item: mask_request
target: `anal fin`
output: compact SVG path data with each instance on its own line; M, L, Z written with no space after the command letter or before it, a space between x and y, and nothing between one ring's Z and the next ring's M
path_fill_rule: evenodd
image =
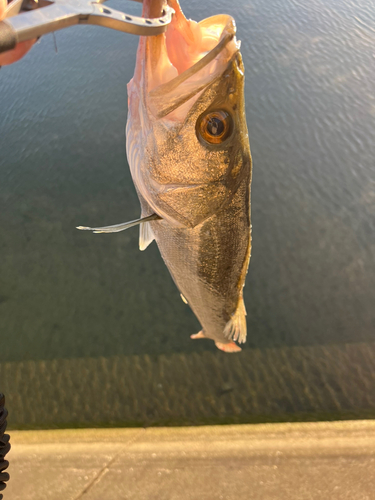
M189 337L192 339L201 339L208 338L204 335L203 331L201 331L195 334L193 334Z

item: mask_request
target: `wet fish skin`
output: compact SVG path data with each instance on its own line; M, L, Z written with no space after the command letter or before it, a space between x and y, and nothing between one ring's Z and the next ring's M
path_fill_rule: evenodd
M147 63L143 67L143 86L141 77L129 83L128 156L133 178L142 207L142 217L156 212L162 220L149 222L148 239L143 246L147 245L154 237L164 260L177 286L199 320L203 328L199 338L212 338L220 349L231 351L241 350L232 341L244 342L246 338L246 323L242 292L249 263L251 247L250 196L251 170L251 159L246 122L244 102L244 73L241 55L237 49L227 64L223 72L203 90L182 120L157 119L151 111L150 96L147 87ZM200 139L196 131L196 124L201 114L211 111L223 110L230 114L233 124L233 133L222 144L211 145ZM155 55L155 46L148 53ZM131 131L134 122L136 131Z
M225 86L220 80L206 91L190 114L188 121L180 131L181 139L166 142L170 148L175 147L175 153L181 157L192 157L195 165L192 182L205 182L202 188L181 187L177 201L175 190L166 195L159 194L159 204L166 212L171 204L176 212L176 218L186 227L174 228L166 221L152 222L151 226L161 254L180 291L184 296L203 326L204 336L225 344L231 342L223 333L227 324L235 313L242 298L242 291L249 262L251 245L250 200L251 160L243 113L243 104L240 97L243 91L241 81L238 77L238 69L239 57L230 63L226 76L227 82ZM197 145L192 139L195 134L195 124L197 116L204 109L232 109L235 125L235 132L224 149L211 148L195 150ZM172 168L166 170L167 160L164 148L159 166L163 164L163 170L169 178ZM183 176L185 182L189 181L185 170ZM184 162L179 162L178 166L184 168ZM226 93L230 89L236 90L231 94ZM181 140L180 148L174 145ZM194 190L194 196L189 192Z

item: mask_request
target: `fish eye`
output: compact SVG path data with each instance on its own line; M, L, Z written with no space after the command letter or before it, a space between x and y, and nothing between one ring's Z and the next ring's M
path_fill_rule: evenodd
M221 144L231 135L233 128L233 121L229 113L223 110L216 111L212 111L204 113L198 118L196 125L196 131L198 138L209 144Z

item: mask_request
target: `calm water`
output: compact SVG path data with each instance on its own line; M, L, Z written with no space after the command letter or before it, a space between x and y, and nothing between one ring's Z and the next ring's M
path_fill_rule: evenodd
M108 225L139 217L139 206L126 161L124 131L127 112L126 85L133 72L138 38L100 28L79 27L56 33L57 54L52 36L45 36L20 63L0 70L0 362L125 357L133 355L172 356L177 353L192 359L223 359L210 342L190 340L189 335L199 330L199 324L178 293L154 244L141 254L138 249L138 229L112 235L94 235L77 231L75 225ZM237 22L246 70L246 106L254 170L252 192L253 250L245 291L249 335L245 350L256 352L280 347L283 359L296 348L310 348L375 342L375 90L375 16L372 1L324 0L301 1L289 0L215 1L180 0L187 16L199 20L222 11L233 15ZM141 6L128 2L112 1L111 6L138 14ZM31 375L26 371L20 377L29 380Z

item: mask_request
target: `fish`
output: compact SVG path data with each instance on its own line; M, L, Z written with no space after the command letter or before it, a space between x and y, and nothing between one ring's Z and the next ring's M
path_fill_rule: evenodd
M78 227L99 232L118 232L136 224L140 225L139 248L143 251L155 240L161 255L185 303L189 305L202 326L201 332L191 335L192 339L212 339L217 347L224 352L239 352L247 336L246 314L243 293L251 252L250 190L252 173L252 162L246 121L244 95L244 68L234 19L228 15L218 15L196 22L186 18L177 0L167 0L176 13L166 32L157 36L140 38L134 75L128 85L128 118L126 128L126 145L128 162L141 207L141 218L136 221L99 228ZM160 17L164 0L143 0L143 18Z

